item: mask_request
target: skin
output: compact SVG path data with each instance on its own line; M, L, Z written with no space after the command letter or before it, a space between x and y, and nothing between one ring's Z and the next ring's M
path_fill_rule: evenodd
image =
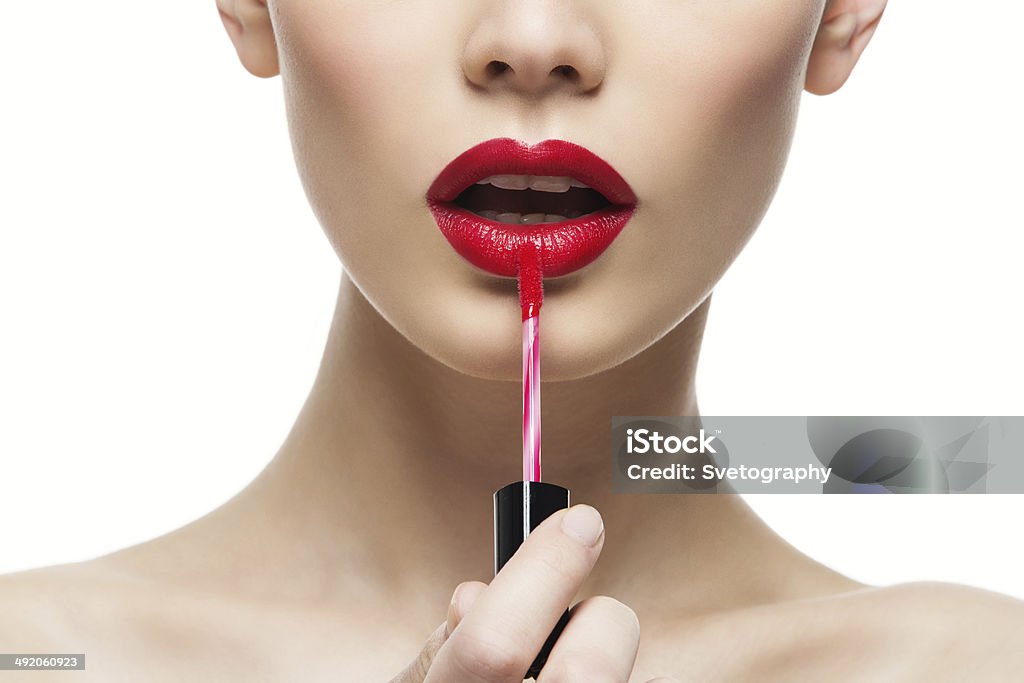
M607 488L605 460L609 416L698 414L693 380L712 289L759 224L782 173L802 90L826 95L842 86L874 32L885 0L662 2L554 2L404 1L217 0L222 20L245 68L259 77L282 76L297 164L311 204L345 268L320 372L286 442L263 474L223 507L171 534L94 560L0 577L0 649L9 652L86 652L89 667L80 680L202 680L517 681L562 610L577 605L541 681L758 680L1010 680L1024 676L1021 602L983 591L937 583L875 588L858 584L798 553L763 524L738 496L613 496ZM484 139L504 135L533 141L557 137L584 144L615 166L641 198L635 217L605 255L582 271L547 283L543 325L545 476L570 486L579 505L547 520L492 582L490 493L519 475L519 320L514 283L476 270L451 251L426 210L422 195L441 168L459 152ZM494 59L510 65L500 74L486 67Z

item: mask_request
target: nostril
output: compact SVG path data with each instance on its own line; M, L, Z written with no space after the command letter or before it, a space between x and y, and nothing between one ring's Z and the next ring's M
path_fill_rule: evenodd
M579 81L580 75L576 68L570 65L560 65L552 69L551 73L557 75L563 76L572 82Z
M486 68L488 75L492 77L500 75L511 69L510 65L501 61L493 60L487 64Z

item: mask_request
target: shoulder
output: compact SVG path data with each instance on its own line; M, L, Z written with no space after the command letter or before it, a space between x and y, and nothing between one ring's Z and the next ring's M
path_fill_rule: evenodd
M888 651L900 655L891 661L887 670L896 675L905 670L926 676L931 680L1020 680L1024 673L1024 602L1013 597L970 586L939 582L916 582L868 590L860 595L853 595L837 612L847 621L837 629L834 645L849 644L860 634L869 634L878 658Z
M275 599L267 601L221 587L168 579L138 566L100 560L45 568L0 576L0 652L34 654L85 653L86 673L75 680L111 682L147 680L153 682L186 680L197 671L207 672L211 681L254 680L253 671L274 673L272 680L287 680L286 667L294 667L297 658L337 652L346 635L356 635L355 626L340 620L335 612ZM67 680L66 672L33 672L33 681Z
M0 575L0 641L4 642L6 651L13 649L23 652L41 652L40 645L51 645L65 639L77 618L83 617L89 603L81 598L92 594L95 581L81 565L63 565Z
M754 680L768 672L782 680L897 680L1024 680L1024 602L1005 595L961 585L933 582L922 582L883 587L864 587L831 595L769 603L701 615L680 621L662 634L661 643L688 667L713 666L715 670L703 672L710 678L720 675L732 680Z
M888 619L895 618L916 622L926 618L937 626L943 626L952 621L961 632L968 619L978 619L988 623L1016 623L1024 626L1024 601L999 593L965 585L941 582L915 582L886 587L865 589L847 596L841 596L836 600L849 602L847 608L854 614L864 618L884 616ZM886 609L896 609L898 612L887 612Z
M156 670L171 670L169 658L181 652L202 651L202 642L214 639L210 629L219 627L216 605L191 591L120 571L95 561L47 567L0 576L0 652L31 654L86 654L86 671L83 681L159 680ZM33 672L33 680L66 680L66 672Z
M102 633L104 625L111 622L103 616L110 603L106 596L117 594L109 590L111 579L103 576L85 563L47 567L0 576L0 650L7 653L36 654L83 654L90 651L95 638ZM64 680L67 672L53 671L33 671L32 678L39 681ZM94 680L89 673L83 680Z
M964 627L974 628L976 634L996 632L1013 626L1013 637L1019 639L1024 631L1024 602L1009 596L978 588L958 584L928 581L881 587L868 586L826 597L782 603L776 607L780 615L796 620L807 619L818 613L836 638L842 640L854 633L867 637L875 634L879 642L898 642L908 638L916 642L930 641L933 645L954 647L965 642ZM763 613L755 621L766 619Z

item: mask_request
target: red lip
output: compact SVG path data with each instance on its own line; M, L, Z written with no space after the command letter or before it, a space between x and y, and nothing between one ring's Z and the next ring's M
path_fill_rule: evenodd
M584 267L603 253L625 226L635 210L637 199L627 182L606 162L582 146L560 140L545 140L533 145L508 138L498 138L483 142L463 152L443 169L427 191L427 203L441 231L455 250L472 264L497 275L515 277L518 269L518 255L524 243L532 240L541 251L543 274L548 277L564 275ZM556 223L522 224L504 223L488 219L453 202L461 193L479 180L497 174L561 176L573 177L603 195L611 204L593 212Z

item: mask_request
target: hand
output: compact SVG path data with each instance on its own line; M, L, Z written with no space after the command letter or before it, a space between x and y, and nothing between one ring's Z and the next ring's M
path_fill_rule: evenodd
M391 683L520 683L553 627L591 571L604 544L604 528L599 513L587 505L579 505L554 514L537 527L489 585L470 581L459 585L454 592L447 619L429 638L418 657ZM639 624L632 609L609 597L599 596L583 600L571 610L569 621L550 654L538 681L628 682L639 645ZM667 683L673 679L658 678L658 683Z

